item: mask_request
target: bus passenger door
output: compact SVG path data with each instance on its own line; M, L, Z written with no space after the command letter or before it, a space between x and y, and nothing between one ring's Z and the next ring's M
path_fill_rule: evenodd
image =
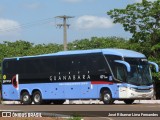
M119 93L119 98L127 98L127 85L123 84L117 84Z
M120 83L117 83L117 86L118 90L117 91L119 95L119 98L126 98L127 96L127 84L125 83L126 81L127 71L126 73L125 66L124 65L116 63L115 69L114 74L115 72L115 76L118 81L120 81Z

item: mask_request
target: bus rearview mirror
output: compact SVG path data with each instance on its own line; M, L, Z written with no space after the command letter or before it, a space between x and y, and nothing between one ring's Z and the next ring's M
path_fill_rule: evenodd
M154 62L148 61L149 64L155 66L156 70L156 72L159 72L159 68L158 64Z
M127 72L131 72L131 68L129 63L121 60L115 60L113 61L124 65L125 65L127 69Z

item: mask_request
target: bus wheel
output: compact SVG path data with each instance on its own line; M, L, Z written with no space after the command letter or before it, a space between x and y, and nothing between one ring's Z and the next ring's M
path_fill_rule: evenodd
M123 101L127 104L131 104L135 101L132 99L127 99Z
M112 99L112 95L110 91L108 90L104 90L106 91L103 91L102 95L102 99L104 104L111 104L115 101Z
M37 91L33 93L33 98L34 104L38 105L42 104L42 96L40 92L38 91Z
M64 100L54 100L53 103L57 105L60 105L64 103L66 101Z
M31 98L28 92L23 92L21 95L21 103L25 105L28 105L32 103Z

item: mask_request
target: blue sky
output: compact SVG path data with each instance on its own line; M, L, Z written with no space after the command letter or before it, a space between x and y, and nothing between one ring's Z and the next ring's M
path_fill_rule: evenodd
M62 23L62 20L53 18L60 15L64 15L75 16L74 18L68 20L68 23L72 25L70 27L68 30L68 42L71 42L75 40L79 40L85 38L90 38L94 36L101 37L115 36L127 38L131 36L129 33L124 31L122 26L118 24L113 24L111 18L105 13L108 11L115 8L125 8L129 4L140 1L141 0L0 0L0 42L4 41L8 41L25 40L36 44L49 43L56 43L60 44L63 43L63 28L59 29L55 24Z

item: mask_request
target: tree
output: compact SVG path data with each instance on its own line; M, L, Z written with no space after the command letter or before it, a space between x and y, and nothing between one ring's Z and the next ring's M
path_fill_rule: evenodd
M90 39L85 39L73 41L73 42L68 44L69 51L70 50L80 50L93 49L108 48L124 48L129 49L129 47L128 40L124 39L125 38L115 37L93 37Z
M133 42L137 42L142 44L146 44L147 41L151 46L153 46L160 42L160 0L154 1L155 2L150 2L146 0L143 0L142 3L136 3L129 5L124 9L117 9L111 10L108 12L107 12L114 21L112 22L117 23L119 23L123 25L125 31L129 31L132 35L131 41Z
M148 58L156 60L159 64L160 62L160 58L159 54L160 50L160 0L159 0L152 2L145 0L143 0L142 3L136 3L129 5L124 9L117 9L111 10L108 12L107 12L113 20L114 23L119 23L123 25L125 31L129 31L132 35L132 37L130 40L131 43L137 43L142 47L138 47L138 49L148 57Z

